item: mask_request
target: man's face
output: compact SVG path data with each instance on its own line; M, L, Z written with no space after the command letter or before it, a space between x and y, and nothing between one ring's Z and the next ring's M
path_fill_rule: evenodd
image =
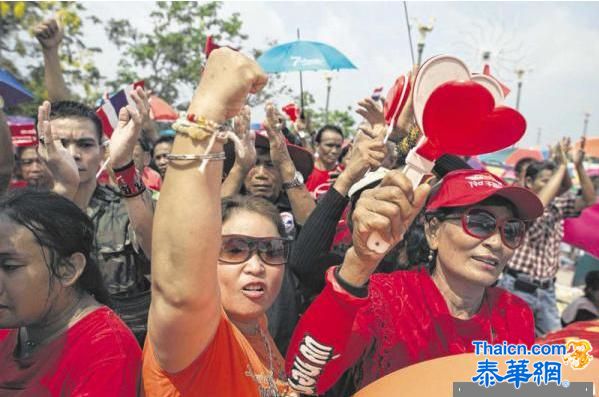
M85 184L95 179L95 174L99 170L103 156L103 149L100 145L95 125L92 121L86 118L78 117L67 117L55 119L50 121L53 133L59 136L64 146L72 155L77 165L80 177L80 184Z
M282 178L280 173L272 163L268 149L262 148L257 148L257 159L256 164L248 173L244 181L244 186L249 195L262 197L274 203L278 198L280 194L282 186Z
M534 179L527 177L527 187L533 191L533 192L538 193L542 190L551 178L553 174L553 170L545 169L538 173Z
M22 178L26 181L29 186L39 188L50 188L52 184L52 175L44 163L43 163L38 154L35 147L30 147L22 150L19 160L19 165Z
M316 150L322 163L329 169L333 168L336 166L338 158L340 154L343 141L343 137L335 131L325 130L322 134L320 139L320 143L317 144Z

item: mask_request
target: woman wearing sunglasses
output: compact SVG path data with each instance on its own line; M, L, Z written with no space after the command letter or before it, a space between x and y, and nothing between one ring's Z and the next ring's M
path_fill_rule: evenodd
M484 340L492 344L511 343L533 344L534 326L532 313L524 301L502 289L492 287L515 250L523 241L527 222L542 214L543 207L536 195L524 188L508 186L503 180L489 173L476 170L459 170L448 173L430 192L426 183L413 191L411 184L400 171L387 173L379 187L363 192L353 215L353 247L349 249L341 266L329 268L326 278L326 287L302 317L295 331L288 351L286 364L290 383L295 390L307 394L321 394L330 388L347 369L354 367L352 379L355 388L359 389L393 371L418 362L443 356L474 351L473 340ZM413 271L399 271L389 274L372 274L386 253L376 253L368 248L368 237L376 230L393 246L401 241L405 232L424 206L425 235L429 250L428 265Z
M284 361L267 329L265 313L279 293L289 250L289 241L282 237L285 230L278 211L271 203L256 197L237 197L221 201L220 194L224 152L221 137L211 141L178 131L171 153L177 157L168 162L169 176L163 185L155 216L152 259L152 300L143 359L143 391L146 397L187 396L252 397L294 395L287 384L284 369ZM223 48L212 52L203 73L200 84L191 102L187 115L209 134L217 134L214 123L221 123L238 113L245 102L249 91L256 92L266 83L266 77L257 64L236 51ZM197 169L204 158L210 159L203 170Z

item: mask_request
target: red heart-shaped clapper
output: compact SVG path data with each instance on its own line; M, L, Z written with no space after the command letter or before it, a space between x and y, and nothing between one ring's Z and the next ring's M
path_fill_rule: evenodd
M526 122L523 116L517 111L511 108L503 106L495 107L495 102L490 92L484 87L472 81L451 81L443 84L434 90L426 102L423 113L423 128L427 139L417 150L419 154L430 160L434 160L444 154L465 155L475 155L493 152L510 146L517 142L523 135L526 129Z
M384 114L387 125L392 125L392 123L396 122L402 109L407 101L411 88L409 81L406 86L406 77L402 75L396 79L394 84L388 92L384 105Z

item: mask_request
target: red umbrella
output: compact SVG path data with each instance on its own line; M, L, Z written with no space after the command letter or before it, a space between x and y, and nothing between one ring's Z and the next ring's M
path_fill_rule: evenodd
M591 138L587 138L586 141L585 146L585 150L586 156L591 157L595 157L599 158L599 137L595 137ZM578 149L580 146L580 141L578 141L575 145L575 149Z
M539 149L530 149L518 148L506 158L506 164L513 166L515 166L518 161L523 158L528 158L526 157L532 158L536 160L543 160L543 155Z
M155 121L163 122L167 122L174 121L178 119L178 114L176 110L166 102L162 99L155 95L153 95L149 98L150 108L150 117Z

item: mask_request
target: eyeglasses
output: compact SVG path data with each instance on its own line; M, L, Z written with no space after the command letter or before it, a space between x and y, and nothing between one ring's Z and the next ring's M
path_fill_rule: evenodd
M283 238L274 238L270 237L264 238L256 238L240 235L224 235L222 238L222 244L219 259L222 262L228 264L240 264L248 260L257 252L259 257L265 264L275 266L286 264L289 255L291 239Z
M524 221L514 218L503 219L498 221L495 215L486 210L478 208L471 208L461 214L442 216L443 219L461 219L463 230L470 236L481 239L485 239L491 236L499 229L502 241L506 246L512 249L518 248L523 242L526 231L526 225Z

